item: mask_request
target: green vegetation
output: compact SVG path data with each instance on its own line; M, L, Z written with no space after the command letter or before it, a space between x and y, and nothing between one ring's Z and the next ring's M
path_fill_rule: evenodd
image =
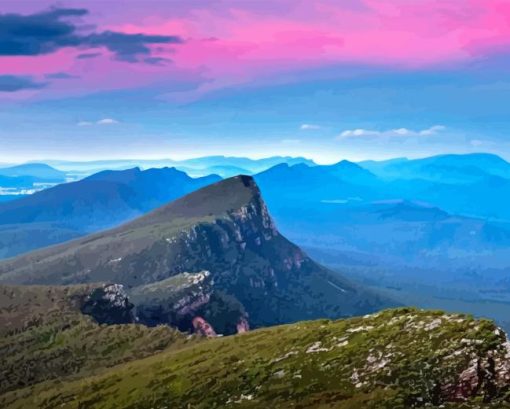
M127 408L131 409L168 408L287 408L392 409L431 406L450 408L504 408L510 373L505 335L491 321L474 319L468 316L423 311L414 309L397 309L363 317L337 321L322 320L268 328L230 337L209 340L177 350L166 351L151 357L118 366L101 374L64 382L46 382L18 391L5 394L0 401L4 408Z
M137 324L113 325L98 325L92 318L81 313L80 306L87 295L94 291L93 285L62 287L28 286L0 286L0 394L48 380L89 375L108 367L148 356L168 348L178 348L190 342L184 335L166 325L152 328Z

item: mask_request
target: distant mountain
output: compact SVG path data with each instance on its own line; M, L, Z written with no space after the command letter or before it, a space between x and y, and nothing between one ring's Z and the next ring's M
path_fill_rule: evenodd
M510 164L500 157L493 154L476 153L459 155L451 154L428 157L423 159L408 160L406 159L395 159L387 161L370 161L360 162L359 165L367 169L381 177L396 179L420 179L445 183L469 183L478 182L491 177L497 177L510 179Z
M157 160L138 160L134 159L116 160L106 160L86 162L54 161L50 160L45 162L59 167L78 177L80 175L89 175L104 170L119 170L131 168L136 166L147 169L147 168L174 167L185 172L191 176L203 176L211 174L218 174L223 177L229 177L241 174L252 174L260 172L281 163L286 163L292 165L302 163L312 166L316 164L311 160L299 157L284 157L280 156L258 159L253 159L242 157L212 156L182 160L165 159Z
M179 162L180 165L196 168L208 168L220 166L221 167L233 167L247 170L252 173L257 173L276 165L284 163L289 165L304 164L311 166L315 165L314 161L300 157L287 157L277 156L259 159L253 159L241 157L213 156L207 156L209 157L204 157L185 160Z
M15 166L0 168L0 176L17 177L31 177L41 181L54 182L61 182L66 180L66 173L56 169L46 164L40 163L29 163Z
M0 168L0 202L12 200L24 196L65 181L67 177L66 173L53 168L44 164L24 164L22 165Z
M145 171L135 168L123 171L104 171L77 182L61 184L17 200L0 203L0 243L11 243L0 247L0 257L12 256L35 248L57 243L67 239L112 226L141 215L161 205L208 184L218 181L220 177L215 175L199 178L192 178L184 173L173 168L153 169ZM43 230L37 232L39 225L43 226Z
M309 166L305 164L299 164L291 166L287 164L280 164L256 175L255 177L271 207L283 205L292 201L319 203L326 201L351 200L357 201L369 198L379 198L378 193L374 189L378 183L377 177L370 172L349 161L342 161L334 165L318 166Z
M443 278L453 280L459 269L476 267L484 269L503 268L509 265L510 253L510 224L494 223L479 219L452 215L438 208L423 204L401 200L372 202L368 204L328 203L319 204L313 208L303 208L287 206L279 208L275 214L282 228L290 238L306 248L321 249L328 252L330 262L334 262L333 254L337 254L337 261L342 260L346 253L356 253L359 259L369 260L390 269L395 266L415 266L421 269L448 270L449 274ZM406 271L409 277L413 275L413 271Z
M103 281L122 284L138 299L137 304L148 323L165 322L183 329L196 325L196 319L206 320L218 333L231 333L239 326L258 327L312 318L349 316L373 311L392 303L351 283L316 263L279 233L267 211L258 188L250 176L239 176L210 185L117 228L98 233L63 244L5 261L0 263L0 281L5 283L30 284L65 284ZM172 294L162 288L177 289L181 284L184 292ZM198 289L193 284L200 284Z
M510 253L507 249L510 244L510 209L506 204L510 198L510 179L486 174L484 179L458 183L406 178L390 180L378 176L357 164L344 161L334 165L309 167L305 165L290 166L281 164L255 176L270 209L281 228L292 240L305 247L320 250L334 251L339 259L343 259L346 253L355 254L357 259L376 260L386 266L405 266L414 265L423 268L439 267L449 269L452 275L455 268L476 266L481 269L510 267ZM474 156L466 158L454 158L458 162L477 162ZM396 165L405 164L407 160L398 159L391 162ZM500 163L499 159L488 156L490 160ZM438 161L447 161L448 157L440 157Z

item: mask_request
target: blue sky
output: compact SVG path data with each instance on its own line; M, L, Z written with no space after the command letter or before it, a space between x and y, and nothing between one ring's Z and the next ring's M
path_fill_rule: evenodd
M280 7L245 7L242 14L227 1L218 1L213 13L206 5L181 7L176 18L164 8L160 18L126 12L110 19L90 2L63 3L85 11L65 13L80 14L80 23L94 22L96 33L79 37L80 44L70 57L68 44L60 50L61 39L39 55L19 56L6 49L0 51L0 58L7 62L0 71L0 162L52 159L161 158L183 158L215 154L257 157L276 155L307 156L324 163L347 159L381 159L400 156L417 157L450 152L494 152L510 160L510 141L507 134L510 123L510 81L508 77L510 62L506 49L501 47L507 25L494 25L490 46L479 46L484 37L469 40L478 48L455 58L448 57L466 49L464 44L445 45L443 54L430 51L419 61L419 53L407 44L405 52L383 42L392 40L393 32L387 26L385 10L376 9L372 2L353 1L349 9L324 0L322 5L334 7L336 12L381 23L381 39L371 32L368 45L355 37L351 40L368 51L361 56L347 47L330 52L329 31L317 36L312 23L301 16L306 3L281 1ZM38 14L45 9L43 2L26 3L22 9L9 1L9 14L0 15L9 22L28 24L42 20L56 25L55 13ZM434 13L422 29L400 21L398 28L426 51L436 17ZM468 35L474 22L467 17L455 17L442 28L445 39L456 30ZM204 12L220 21L227 15L231 29L201 26L199 34L191 25L203 18ZM249 40L237 25L246 21L264 27L264 34ZM473 0L463 5L492 15L492 2L480 3ZM232 45L258 51L248 62L244 54L230 54ZM331 35L341 35L344 42L357 32L351 27L337 33L331 25ZM402 19L413 20L413 15L402 2ZM162 58L159 43L169 38L167 54ZM299 40L299 48L288 51L289 37ZM201 37L199 46L182 33ZM120 36L112 45L109 33L114 31ZM378 48L388 48L387 58L377 53ZM318 20L321 10L308 6ZM324 47L320 53L314 53L315 43ZM218 42L211 51L207 41ZM252 22L250 13L256 13L256 23ZM439 7L436 3L424 1L431 7ZM353 7L365 2L365 9ZM106 55L89 57L98 51ZM217 36L208 41L208 34ZM475 20L480 25L489 23Z

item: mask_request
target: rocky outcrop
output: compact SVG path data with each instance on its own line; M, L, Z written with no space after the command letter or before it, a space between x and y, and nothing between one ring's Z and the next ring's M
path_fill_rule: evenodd
M194 332L208 338L212 338L217 336L216 332L215 332L213 327L204 319L202 317L196 316L198 317L193 318L192 323L194 330Z
M471 358L467 368L460 373L457 383L453 388L448 385L442 389L447 400L466 401L475 396L482 396L484 402L490 402L495 398L499 390L510 388L510 345L503 331L496 327L494 333L502 341L494 349L489 349L486 353L482 354L473 351L470 355ZM473 340L464 339L464 344L473 343ZM478 340L477 344L481 345L483 341Z
M162 281L133 289L129 294L136 307L136 313L140 322L150 326L165 324L178 328L183 331L192 332L202 328L195 325L195 318L199 317L221 334L232 334L237 332L237 326L242 320L246 320L246 314L243 307L235 298L224 293L215 287L215 281L210 271L203 271L196 273L182 273ZM211 336L210 332L207 336Z
M238 321L236 328L237 328L237 333L241 334L242 333L248 332L250 329L249 324L247 318L243 317Z
M80 309L83 314L90 315L100 324L121 324L132 323L136 321L133 311L134 305L130 302L126 293L122 285L118 284L107 284L95 289L84 299Z

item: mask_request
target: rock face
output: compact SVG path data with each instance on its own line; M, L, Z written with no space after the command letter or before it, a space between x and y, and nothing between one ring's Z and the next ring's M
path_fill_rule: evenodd
M210 324L201 317L197 316L197 317L193 318L192 322L195 332L203 336L210 338L216 337L217 335L216 333Z
M238 332L238 328L258 327L321 317L335 318L367 313L393 304L369 292L354 286L341 276L315 263L300 249L280 234L271 218L257 186L251 177L239 176L208 186L118 228L0 263L0 282L42 284L62 284L92 282L108 282L122 284L137 306L137 312L141 321L153 325L163 322L175 324L182 329L192 329L192 319L198 315L208 322L218 333L229 334ZM209 272L207 277L198 278L205 271Z
M92 316L99 324L121 324L132 323L136 321L133 312L134 305L130 303L122 285L118 284L108 284L95 289L85 298L81 307L81 313Z
M205 336L211 337L212 333L231 334L237 332L237 324L247 321L247 315L242 305L235 299L216 289L212 274L208 270L193 274L187 273L179 274L162 281L134 288L130 294L131 299L136 306L136 314L139 322L150 326L164 323L184 331L198 332L204 334L203 326L196 326L195 318L200 318L199 322L205 322L213 330Z

